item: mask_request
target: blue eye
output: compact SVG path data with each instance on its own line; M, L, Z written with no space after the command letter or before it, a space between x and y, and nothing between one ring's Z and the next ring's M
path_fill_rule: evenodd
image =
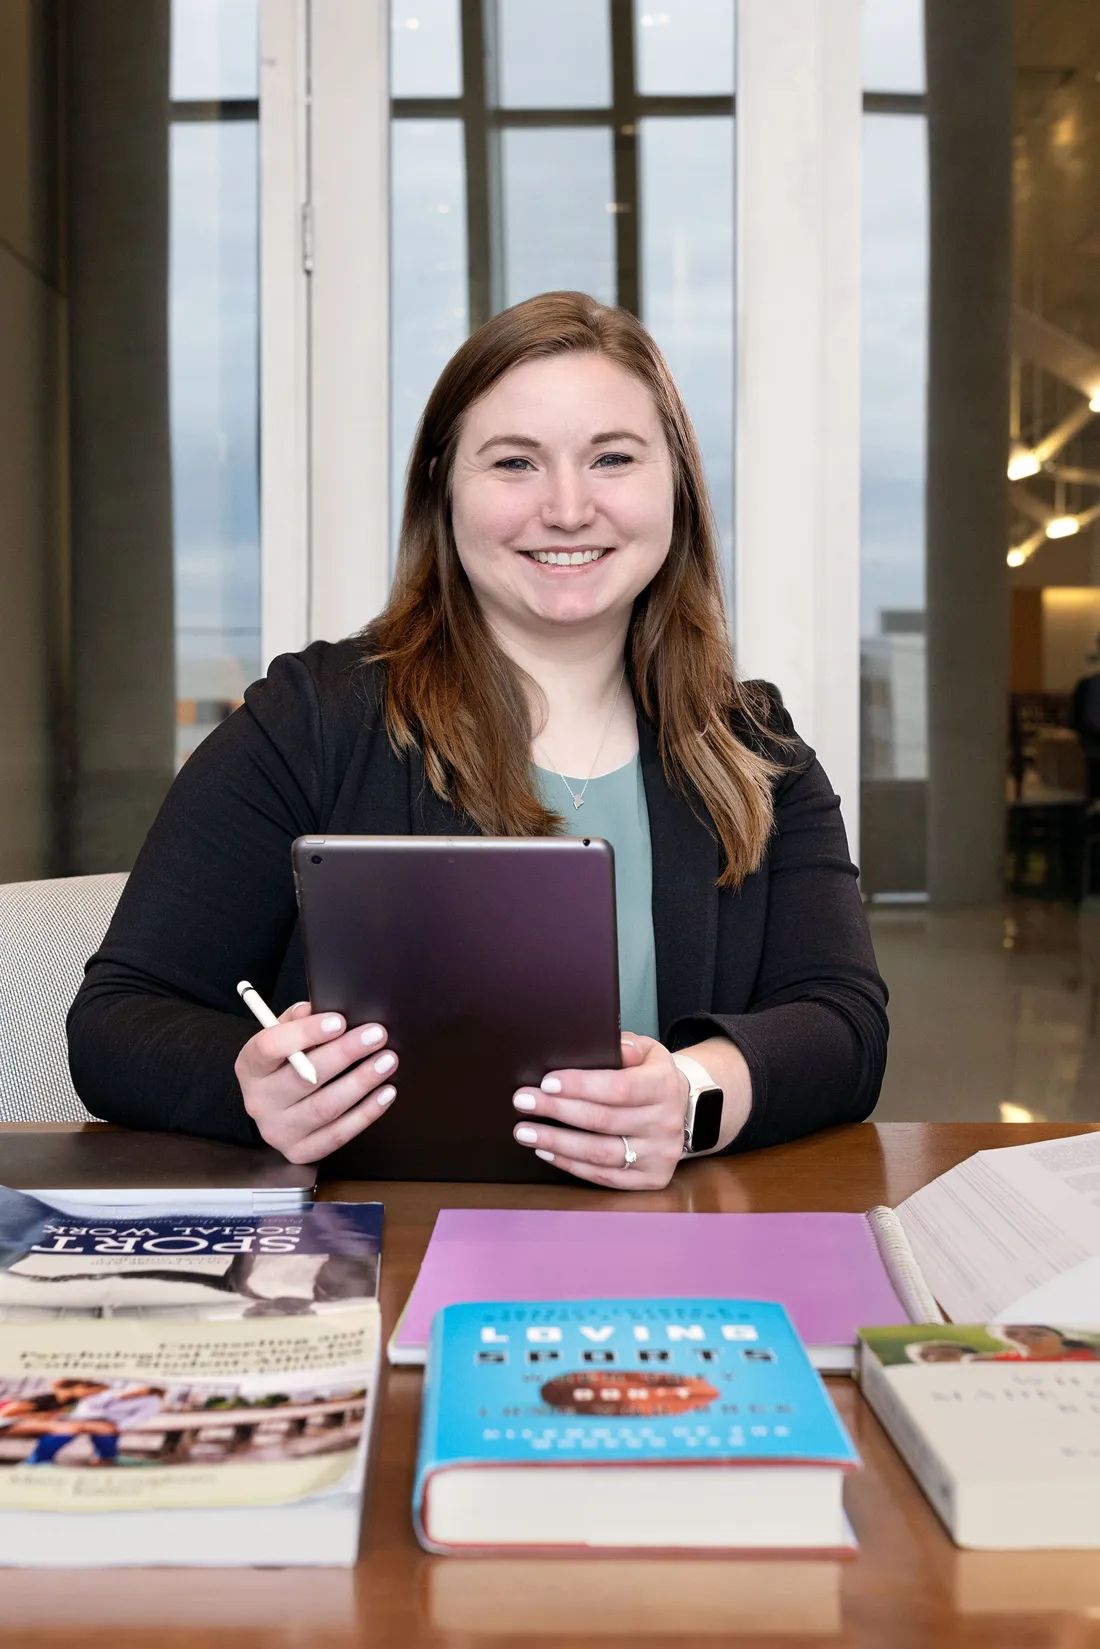
M621 467L632 463L633 459L630 455L619 453L603 454L596 462L596 467L606 466L613 467Z
M494 467L513 473L523 473L521 466L533 467L529 459L522 457L515 457L497 461Z

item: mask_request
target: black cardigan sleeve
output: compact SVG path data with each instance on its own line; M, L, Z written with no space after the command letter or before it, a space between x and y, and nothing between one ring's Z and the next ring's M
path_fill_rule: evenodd
M245 704L209 735L182 767L144 843L101 948L91 960L68 1017L69 1057L74 1086L85 1105L98 1117L130 1127L182 1131L245 1144L260 1143L246 1111L232 1067L239 1050L257 1028L236 994L236 981L248 977L268 1001L297 916L288 851L293 837L316 830L325 785L326 739L315 673L324 674L328 654L313 649L275 659L267 677L247 690Z
M775 787L775 823L767 858L767 904L760 964L746 1012L709 1012L678 1021L670 1040L680 1049L717 1033L728 1036L743 1052L753 1081L750 1118L729 1150L742 1151L787 1141L831 1125L862 1121L876 1105L885 1069L888 1030L886 986L879 974L836 794L812 751L798 738L776 689L770 688L768 718L784 742L764 747L785 769Z

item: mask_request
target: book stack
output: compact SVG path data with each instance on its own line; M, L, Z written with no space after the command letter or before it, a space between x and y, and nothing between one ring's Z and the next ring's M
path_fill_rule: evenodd
M352 1564L357 1557L364 1482L381 1355L377 1294L382 1224L382 1205L321 1203L283 1213L212 1209L149 1213L135 1196L109 1194L122 1211L59 1192L57 1205L20 1191L0 1190L0 1563L32 1566Z

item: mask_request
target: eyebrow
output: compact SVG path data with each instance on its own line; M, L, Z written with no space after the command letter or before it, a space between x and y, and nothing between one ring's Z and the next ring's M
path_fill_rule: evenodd
M531 450L541 450L543 444L533 437L517 434L504 434L488 439L477 451L476 457L494 446L503 445L525 448ZM591 437L589 444L593 446L603 445L615 441L630 441L642 447L648 446L646 439L638 434L628 430L614 430L597 433Z

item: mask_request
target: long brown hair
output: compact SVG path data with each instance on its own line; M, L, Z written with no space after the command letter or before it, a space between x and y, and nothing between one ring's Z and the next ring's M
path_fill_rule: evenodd
M395 580L386 610L363 632L368 657L386 664L384 714L391 742L402 753L420 745L432 789L469 815L486 834L528 836L560 833L564 822L537 797L530 778L531 714L522 671L496 642L462 568L452 532L450 496L454 459L464 415L510 369L526 361L572 352L603 355L642 381L653 397L673 463L674 511L669 556L635 601L625 650L635 700L655 728L666 780L703 804L723 849L721 886L737 886L762 860L773 822L771 782L777 766L734 734L733 724L761 732L758 708L736 680L722 599L715 533L695 431L666 363L650 336L631 314L572 291L541 294L497 315L472 335L445 366L422 415L410 458Z

